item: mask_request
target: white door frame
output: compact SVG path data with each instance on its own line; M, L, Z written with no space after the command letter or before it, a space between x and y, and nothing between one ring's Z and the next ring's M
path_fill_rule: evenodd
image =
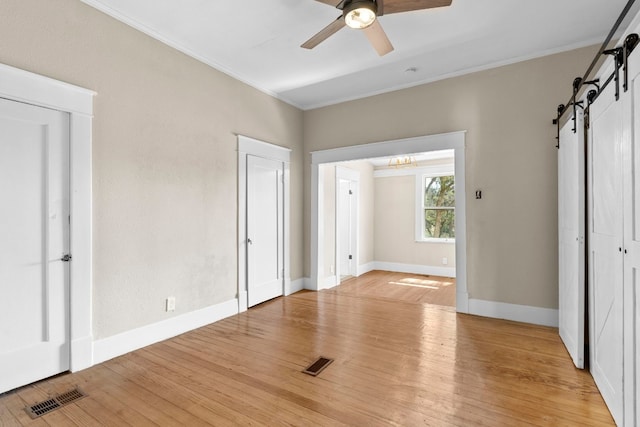
M455 157L455 168L456 190L455 195L456 209L456 308L458 312L469 313L469 298L467 290L466 271L466 203L465 168L465 131L449 133L395 140L311 152L311 215L310 256L311 270L310 289L315 290L320 290L325 275L324 268L324 241L318 237L323 235L323 204L321 199L323 178L321 164L381 157L388 157L423 152L454 149Z
M70 117L70 206L71 217L70 232L70 247L72 260L69 264L70 274L70 371L77 371L93 365L92 343L93 343L91 318L92 308L91 294L92 290L92 276L91 272L92 254L91 216L92 204L92 177L91 160L93 97L97 94L92 91L2 64L0 64L0 97L7 99L68 113Z
M255 139L242 135L237 135L238 139L238 260L238 309L240 313L248 310L247 290L247 218L247 156L250 155L280 161L284 164L284 244L284 295L292 294L290 272L290 161L291 149L286 148Z
M351 213L350 227L352 228L352 257L353 257L355 276L358 276L359 267L359 211L358 207L359 201L359 186L360 176L359 172L336 164L335 173L335 259L334 263L335 267L336 281L337 285L341 283L340 255L340 228L339 230L341 206L339 190L340 179L355 182L358 188L355 194L356 198L355 202L356 206L355 212Z

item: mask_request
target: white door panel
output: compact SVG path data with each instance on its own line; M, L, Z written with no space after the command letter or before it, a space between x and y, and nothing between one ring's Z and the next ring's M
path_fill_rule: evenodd
M336 248L335 255L337 283L341 283L342 279L348 276L358 276L358 271L359 254L358 241L359 213L358 209L359 199L359 171L341 166L336 166L336 209L335 213L336 219Z
M585 288L584 271L585 266L584 245L584 208L584 172L584 132L582 111L578 110L576 117L576 133L573 132L574 121L570 120L561 128L558 155L558 184L559 264L559 333L576 367L584 369Z
M589 184L591 188L589 232L590 236L589 270L590 282L590 330L591 372L600 391L616 422L622 425L623 415L623 286L622 278L623 260L621 249L622 245L622 169L620 152L622 145L622 103L615 101L613 84L607 87L591 107L591 134L589 147L590 161Z
M284 224L283 211L284 207L283 188L283 162L248 155L247 160L247 228L248 302L249 307L284 294L283 284L284 256L283 228Z
M2 342L0 349L0 393L13 388L68 370L69 366L68 265L59 259L69 251L69 123L67 114L38 107L0 99L0 196L2 203L0 210L0 335Z
M637 388L640 383L640 242L640 62L637 51L629 59L628 67L630 71L629 82L629 91L623 94L623 101L627 111L625 116L631 120L626 120L624 129L630 135L622 149L624 177L624 291L625 312L624 321L625 359L624 378L635 379L625 382L625 424L630 425L640 425L640 396Z

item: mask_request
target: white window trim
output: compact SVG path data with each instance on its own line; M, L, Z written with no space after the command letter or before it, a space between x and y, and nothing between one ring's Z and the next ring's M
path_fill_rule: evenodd
M424 209L423 202L424 182L425 178L429 178L441 176L455 176L454 163L446 165L439 165L429 166L421 168L420 173L416 173L415 178L415 241L418 243L445 243L454 244L456 240L455 238L430 238L424 237L423 230L423 213Z

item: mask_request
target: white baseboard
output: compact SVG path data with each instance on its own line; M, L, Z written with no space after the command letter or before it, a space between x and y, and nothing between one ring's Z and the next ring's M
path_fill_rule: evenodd
M468 293L459 292L457 295L457 311L461 313L467 313L482 316L509 320L547 326L558 327L558 310L490 301L474 299L470 299ZM306 277L298 280L303 283L304 289L308 290L317 291L311 278ZM378 262L373 262L375 269L381 269ZM327 283L335 279L335 275L331 278L327 278ZM417 274L425 274L423 273L414 273Z
M245 290L243 290L239 292L238 299L238 312L240 313L244 312L248 310L248 292Z
M378 270L417 274L439 276L456 278L456 272L455 267L442 267L436 266L420 265L375 261L373 263L375 268L372 269Z
M466 292L461 291L457 290L456 295L456 311L459 313L469 313L469 294Z
M324 289L328 289L337 286L338 282L338 280L337 276L333 275L333 276L326 277L323 281L322 285L320 289L320 290Z
M90 367L93 365L93 357L92 353L93 345L93 340L91 336L87 336L79 339L74 339L71 343L71 350L70 369L73 373Z
M317 288L313 280L309 277L304 277L303 279L304 287L305 290L317 291Z
M376 268L375 262L369 262L369 263L358 265L356 275L359 276L367 273L376 269L375 266Z
M234 299L208 307L181 315L155 323L99 340L93 341L93 363L97 364L138 349L212 323L238 313L238 300Z
M469 299L469 314L528 323L546 326L558 327L558 309L551 309L498 302L474 299Z
M308 278L300 278L289 282L288 287L285 283L285 296L288 295L298 292L304 289L306 289L305 286L305 282Z

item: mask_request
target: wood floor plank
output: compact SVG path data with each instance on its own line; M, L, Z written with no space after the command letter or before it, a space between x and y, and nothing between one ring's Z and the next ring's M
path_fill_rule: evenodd
M191 426L260 426L431 425L438 426L610 426L614 423L588 372L575 369L558 336L558 329L458 314L452 306L438 305L456 285L451 279L373 271L330 290L300 293L269 301L243 313L73 374L62 375L0 396L0 426L96 425ZM28 403L78 385L89 396L33 421L23 411ZM316 378L300 372L319 355L336 359Z
M301 411L297 405L285 405L286 398L281 395L272 393L261 388L248 386L242 381L242 377L238 377L232 373L228 375L224 370L200 369L197 363L190 368L175 366L170 369L190 377L202 371L202 375L197 375L197 384L192 384L191 388L204 396L241 413L257 422L267 425L274 424L291 423L295 425L343 425L312 411ZM156 363L161 372L167 364L168 353L160 350L151 348L144 352L138 352L137 356L142 357L141 363ZM275 419L271 409L275 405L279 408L277 420ZM235 399L233 395L244 395L243 401ZM173 375L169 370L164 375Z
M2 397L0 404L5 407L12 417L9 421L10 423L16 422L20 424L20 425L34 427L49 426L42 418L32 419L28 416L24 409L24 408L33 402L27 402L22 399L17 390ZM4 419L0 419L0 422L4 423Z

